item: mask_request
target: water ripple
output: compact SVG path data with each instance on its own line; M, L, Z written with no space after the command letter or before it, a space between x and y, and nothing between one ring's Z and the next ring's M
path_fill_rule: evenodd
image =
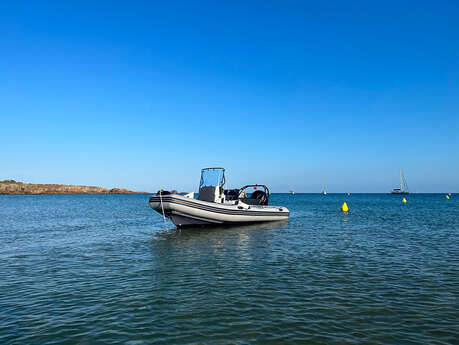
M149 209L145 195L0 196L0 344L203 344L287 343L455 344L459 338L458 316L459 266L459 204L455 197L447 202L438 195L412 195L407 205L401 205L398 197L387 195L273 195L273 202L289 207L293 215L288 222L225 228L165 231L160 217ZM350 213L342 214L338 208L344 199L350 205Z

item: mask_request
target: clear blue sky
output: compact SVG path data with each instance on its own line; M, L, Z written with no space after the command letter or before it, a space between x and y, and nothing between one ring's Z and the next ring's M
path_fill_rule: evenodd
M138 190L154 191L160 188L196 189L201 166L226 166L230 187L248 183L266 183L275 191L319 192L325 182L330 192L386 192L397 186L399 167L403 168L411 190L419 192L459 192L459 1L163 1L159 2L71 1L42 2L2 1L0 5L0 179L11 178L37 183L61 183L127 187Z

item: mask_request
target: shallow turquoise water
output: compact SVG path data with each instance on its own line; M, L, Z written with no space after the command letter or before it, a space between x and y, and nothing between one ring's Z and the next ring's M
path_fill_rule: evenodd
M287 206L292 213L289 222L216 229L165 231L161 217L149 208L146 195L0 196L0 344L243 344L247 343L284 344L292 343L327 344L363 343L372 344L458 344L459 335L459 195L446 200L444 195L409 195L407 205L401 205L401 196L383 195L346 195L274 194L270 203ZM351 212L343 215L339 210L342 201L347 201Z

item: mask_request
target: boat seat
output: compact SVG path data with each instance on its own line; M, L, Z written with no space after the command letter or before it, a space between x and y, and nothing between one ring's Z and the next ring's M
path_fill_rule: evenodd
M259 190L254 192L253 192L251 196L248 198L241 198L240 200L249 205L268 205L268 197L265 192Z
M201 186L199 190L198 200L204 201L215 202L219 199L220 195L220 187L218 186Z
M239 195L239 189L227 189L229 190L224 190L225 199L228 200L237 200Z

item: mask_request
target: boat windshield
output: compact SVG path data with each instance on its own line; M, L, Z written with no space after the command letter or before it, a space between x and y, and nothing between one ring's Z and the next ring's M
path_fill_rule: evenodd
M207 186L220 186L222 187L225 183L224 168L206 168L201 171L200 187Z

